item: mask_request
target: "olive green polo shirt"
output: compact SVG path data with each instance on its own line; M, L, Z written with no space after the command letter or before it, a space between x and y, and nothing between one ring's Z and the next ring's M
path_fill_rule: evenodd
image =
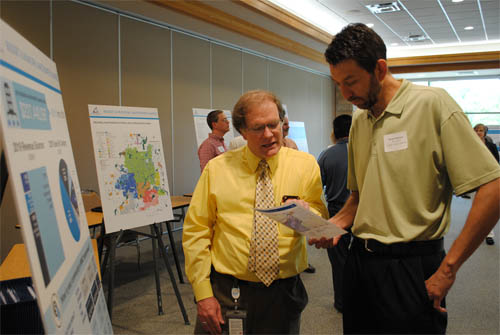
M447 231L450 221L450 207L453 190L456 194L462 194L500 177L500 167L486 147L473 130L466 116L458 105L443 89L416 85L403 79L401 86L383 113L376 120L368 110L358 110L354 113L348 148L349 159L348 188L359 193L359 204L352 229L353 233L360 238L377 240L383 243L391 243L415 240L425 240L441 238Z

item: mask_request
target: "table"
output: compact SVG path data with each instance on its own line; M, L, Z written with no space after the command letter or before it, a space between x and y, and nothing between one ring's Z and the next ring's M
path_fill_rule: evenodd
M21 243L22 244L15 244L9 252L3 263L1 264L0 269L0 281L16 279L20 278L31 277L31 273L28 259L25 247L25 245ZM92 239L92 246L94 251L94 255L98 270L98 273L101 280L100 266L98 254L97 249L97 241L94 239Z
M86 214L87 222L89 228L93 228L98 226L102 224L103 222L103 213L101 212L95 212L89 211L84 214Z
M187 193L183 195L186 197L192 197L193 195L193 193Z

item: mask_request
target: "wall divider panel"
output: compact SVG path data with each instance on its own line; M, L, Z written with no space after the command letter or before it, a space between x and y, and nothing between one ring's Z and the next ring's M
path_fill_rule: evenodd
M242 92L242 51L212 43L211 46L212 72L211 76L212 98L212 108L217 109L223 109L232 110Z
M170 192L173 188L173 155L172 140L173 134L172 127L171 98L171 30L121 16L120 21L121 74L122 105L127 106L158 108L160 127Z
M200 175L200 168L198 156L192 108L210 108L210 42L181 33L174 32L172 37L173 85L173 113L174 135L174 153L173 194L189 193L193 191Z
M250 90L261 89L269 90L268 81L268 60L262 57L254 55L247 53L243 53L243 92L246 92Z
M109 105L119 105L118 28L118 15L91 7L67 1L53 1L53 35L54 59L57 65L70 136L81 188L90 188L98 190L97 177L89 119L88 104Z

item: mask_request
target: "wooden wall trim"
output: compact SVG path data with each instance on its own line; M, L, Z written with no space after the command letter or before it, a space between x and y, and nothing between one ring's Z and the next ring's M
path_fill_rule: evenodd
M496 69L500 68L500 51L493 51L489 52L467 53L457 54L435 55L429 56L394 58L388 59L388 63L391 73L409 73L426 72L449 71L465 70L484 69Z
M251 9L261 14L263 14L278 22L286 25L299 32L315 39L320 42L324 43L327 45L332 41L333 35L317 27L287 11L267 0L232 0L233 2Z
M316 50L256 25L244 20L224 12L218 9L203 3L195 1L150 0L149 2L156 4L160 6L175 10L232 31L239 33L243 35L260 41L306 58L322 64L326 64L323 54Z
M488 52L466 53L436 55L424 56L412 57L392 58L388 59L388 65L391 67L398 66L402 66L421 65L455 63L473 62L477 62L500 61L500 51L492 51Z
M462 71L467 70L490 69L498 69L500 65L499 61L486 61L484 62L478 62L456 63L439 64L421 65L400 66L396 67L389 67L392 74L406 73L434 72L445 71Z

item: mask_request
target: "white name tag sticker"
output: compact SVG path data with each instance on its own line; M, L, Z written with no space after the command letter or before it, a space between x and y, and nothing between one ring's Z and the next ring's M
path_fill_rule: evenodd
M402 131L404 132L401 132L390 134L384 136L384 151L386 152L390 152L404 150L408 148L408 140L406 131Z
M218 149L221 153L224 152L225 152L225 151L223 146L219 146Z

